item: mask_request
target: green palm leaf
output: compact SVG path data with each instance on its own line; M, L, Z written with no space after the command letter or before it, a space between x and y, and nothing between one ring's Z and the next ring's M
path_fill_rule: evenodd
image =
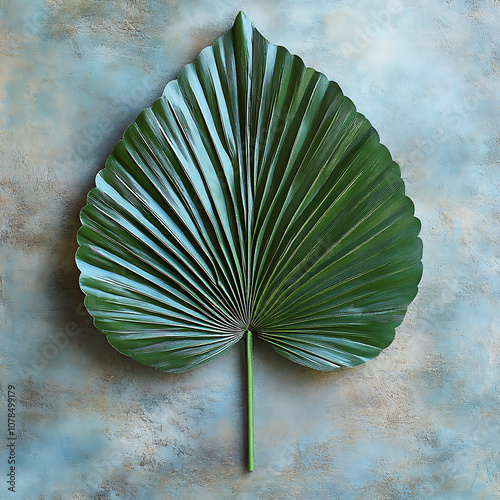
M336 83L304 65L300 58L264 39L241 12L233 28L182 70L177 80L170 82L159 99L130 125L99 173L81 215L77 256L87 308L114 348L140 362L169 372L183 372L217 357L246 335L249 361L250 466L253 470L253 404L251 349L253 333L290 360L315 369L329 371L341 366L356 366L372 358L390 344L411 300L415 297L422 270L420 228L411 200L405 195L399 168L367 119L358 112Z

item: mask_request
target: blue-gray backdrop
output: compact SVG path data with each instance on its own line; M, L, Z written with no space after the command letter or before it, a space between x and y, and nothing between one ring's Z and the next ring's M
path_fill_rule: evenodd
M498 1L339 1L121 0L4 0L0 2L0 104L1 370L2 410L1 417L0 490L5 498L75 499L500 499L499 450L500 297L499 38L500 13ZM424 271L419 293L393 343L380 357L360 367L324 374L292 364L258 343L255 349L256 472L245 472L242 352L239 345L210 364L182 375L167 375L142 366L115 352L93 326L83 308L74 259L78 215L95 175L128 124L160 95L164 86L205 47L230 28L238 11L243 9L268 40L281 44L335 81L371 121L398 163L422 224ZM16 386L16 494L7 491L7 385Z

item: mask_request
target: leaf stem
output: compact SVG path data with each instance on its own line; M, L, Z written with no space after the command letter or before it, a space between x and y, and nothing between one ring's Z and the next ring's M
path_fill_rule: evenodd
M246 347L247 369L247 375L248 411L248 466L250 471L254 471L254 395L253 372L252 343L252 331L247 331Z

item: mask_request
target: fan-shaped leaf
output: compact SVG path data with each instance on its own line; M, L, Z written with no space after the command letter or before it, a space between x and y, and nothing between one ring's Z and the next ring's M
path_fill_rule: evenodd
M415 297L422 272L420 226L410 199L405 194L399 168L368 121L335 84L283 48L269 43L240 12L233 28L184 68L177 79L167 85L161 98L137 117L109 157L82 212L77 259L87 308L115 348L139 361L162 370L178 372L191 369L221 354L250 331L290 360L320 370L354 366L371 359L390 344L411 300Z

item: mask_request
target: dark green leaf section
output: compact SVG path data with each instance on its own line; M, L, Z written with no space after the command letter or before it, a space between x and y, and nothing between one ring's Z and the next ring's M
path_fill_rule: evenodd
M410 199L405 196L399 168L366 118L359 113L334 82L304 65L300 58L264 39L241 12L231 30L202 52L196 62L185 67L177 79L167 85L161 98L140 114L110 155L82 212L77 259L88 310L114 347L139 361L166 371L186 371L221 354L250 330L290 360L322 371L342 366L355 366L372 358L390 344L410 302L414 299L421 274L422 243L418 237L420 226Z

